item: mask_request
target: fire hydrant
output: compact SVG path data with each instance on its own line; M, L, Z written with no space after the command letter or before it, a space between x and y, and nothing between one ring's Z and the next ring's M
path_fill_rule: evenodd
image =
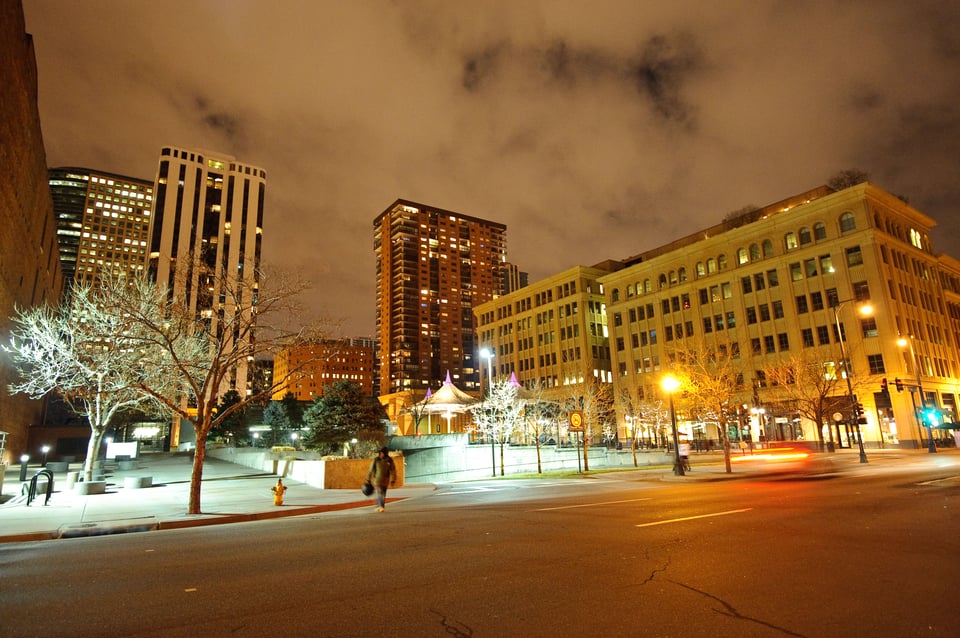
M287 487L283 485L281 478L278 478L277 484L270 489L274 495L274 505L279 506L283 505L283 497L284 493L287 489Z

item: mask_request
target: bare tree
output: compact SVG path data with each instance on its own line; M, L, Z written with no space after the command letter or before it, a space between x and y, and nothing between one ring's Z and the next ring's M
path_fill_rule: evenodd
M148 409L151 399L137 388L134 373L141 360L139 341L131 338L133 319L112 304L111 288L126 289L128 284L125 279L108 275L96 285L82 284L73 287L68 302L56 307L43 306L25 311L17 310L13 320L15 326L9 345L4 345L19 372L20 380L10 386L10 392L27 394L35 400L56 392L74 413L87 419L91 430L83 471L83 479L90 482L102 439L114 417L125 409Z
M521 390L525 395L523 421L525 430L534 440L536 449L538 473L542 473L541 440L548 430L548 424L558 418L559 406L556 401L550 399L546 387L540 383L535 383L532 387Z
M487 400L474 404L469 408L473 416L474 422L478 430L490 438L490 440L499 445L500 459L500 475L504 475L504 445L516 433L522 430L523 401L519 397L519 388L511 382L509 378L499 378L491 382Z
M869 177L868 174L860 169L854 168L840 171L832 176L827 183L830 188L836 191L842 190L859 184L868 181Z
M839 375L832 373L822 359L813 350L804 350L763 370L769 384L780 397L792 401L798 413L815 424L819 447L824 449L823 425L828 422L828 412L838 404L833 398L841 388ZM832 444L832 427L830 438Z
M615 417L613 385L588 372L565 387L565 394L563 404L565 409L570 412L579 410L583 415L584 448L583 452L584 470L589 471L588 447L595 436L600 435Z
M708 345L700 343L692 349L675 352L675 369L682 382L682 387L694 405L698 406L706 417L717 422L724 454L725 467L727 474L732 472L730 456L730 443L727 425L734 397L743 389L743 366L739 357L739 351L720 345Z
M214 427L251 403L263 401L313 361L307 356L280 377L274 377L270 385L248 394L245 388L234 388L237 371L252 364L255 359L273 356L284 348L322 342L329 322L319 320L303 325L290 325L294 318L301 321L302 312L298 299L308 286L300 280L279 276L274 282L259 271L255 276L231 279L210 273L203 278L220 294L212 311L196 310L167 291L141 279L117 294L112 304L131 317L133 333L143 354L135 386L154 398L183 422L191 422L197 435L191 479L188 514L201 513L200 497L207 438ZM218 412L219 396L231 389L239 389L241 400Z

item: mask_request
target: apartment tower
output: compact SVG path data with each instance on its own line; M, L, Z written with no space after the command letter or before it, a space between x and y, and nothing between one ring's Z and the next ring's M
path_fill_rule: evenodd
M377 309L376 315L379 391L381 395L438 388L449 372L454 384L469 392L479 390L478 358L473 310L476 306L500 296L502 287L501 267L505 261L506 225L405 200L399 198L374 220L374 245L376 260Z

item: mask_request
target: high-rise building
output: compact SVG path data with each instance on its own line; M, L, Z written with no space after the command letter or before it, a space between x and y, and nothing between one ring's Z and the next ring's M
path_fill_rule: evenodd
M48 170L49 182L57 224L57 233L60 257L66 285L93 282L101 270L107 269L117 272L143 276L146 266L147 242L153 199L154 182L90 169L73 167L60 167Z
M164 147L161 151L155 189L154 207L150 231L148 265L151 278L163 286L168 286L174 296L184 300L197 317L213 322L229 323L236 312L243 312L252 307L252 297L258 287L266 177L264 169L239 162L231 156L201 150ZM244 397L252 393L247 365L239 365L226 381L221 394L233 388Z
M526 286L529 284L529 274L520 270L518 265L511 263L504 263L502 270L502 294L506 295Z
M678 357L722 352L736 362L743 380L734 389L728 417L733 441L822 440L844 446L858 445L855 403L862 404L861 427L864 446L927 447L927 424L957 421L957 389L960 382L960 261L934 253L929 234L936 221L869 182L837 191L824 186L750 212L623 261L626 267L599 279L605 288L615 394L650 401L664 400L658 382ZM802 354L823 365L821 377L837 380L831 391L823 423L813 423L797 410L796 395L768 378L767 370ZM717 440L716 419L705 418L694 409L679 416L682 435ZM629 427L627 405L617 405L620 432ZM873 310L867 317L856 310Z
M0 84L3 88L3 97L0 101L0 186L0 342L8 342L14 308L31 308L45 303L56 304L62 292L62 274L57 252L56 227L47 179L47 167L37 102L37 69L32 37L26 33L22 4L15 2L0 2ZM15 377L7 356L0 357L0 461L10 461L26 453L38 458L42 441L27 441L32 426L43 421L44 402L32 400L23 395L10 395L8 388Z
M373 377L374 343L373 339L347 338L349 339L326 340L320 343L295 346L284 349L278 353L274 361L273 378L284 380L278 386L272 396L272 400L281 400L288 393L292 393L298 401L311 401L324 394L324 388L339 381L347 381L357 384L365 395L373 396Z
M475 329L473 313L475 306L493 299L502 293L501 269L506 253L506 225L398 198L374 220L374 246L376 257L377 310L376 315L379 391L381 395L439 387L449 371L454 384L469 392L479 390Z

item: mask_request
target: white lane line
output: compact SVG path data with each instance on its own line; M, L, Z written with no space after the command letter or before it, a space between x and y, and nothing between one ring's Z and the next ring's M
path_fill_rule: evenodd
M687 521L692 520L726 515L746 512L751 510L754 508L743 508L745 509L740 509L714 513L680 518L665 520L642 524L637 524L636 527L647 527L665 524Z
M600 506L635 502L652 500L652 496L647 498L631 499L606 502L583 504L564 506L546 508L531 510L529 511L549 511L569 509L579 508Z

